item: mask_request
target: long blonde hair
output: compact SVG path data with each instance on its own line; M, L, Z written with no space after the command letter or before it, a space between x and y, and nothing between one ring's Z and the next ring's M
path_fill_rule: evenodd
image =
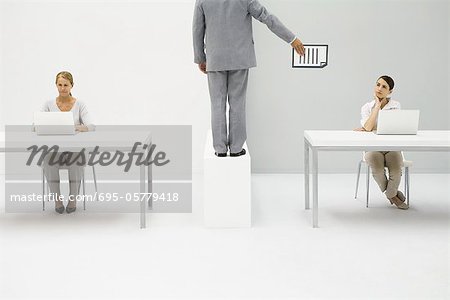
M73 81L73 77L71 73L67 71L61 71L56 75L55 84L57 84L57 81L60 77L67 80L71 83L71 84L73 88L74 83ZM71 92L70 95L71 96L72 96Z

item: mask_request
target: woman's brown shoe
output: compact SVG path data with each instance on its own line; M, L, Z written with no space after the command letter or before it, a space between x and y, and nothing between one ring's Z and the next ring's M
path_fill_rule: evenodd
M405 202L406 198L402 192L400 191L397 192L397 197L403 202Z
M409 208L409 205L404 202L399 198L396 196L395 196L391 198L388 198L391 203L391 204L395 204L398 209L402 209L405 210Z

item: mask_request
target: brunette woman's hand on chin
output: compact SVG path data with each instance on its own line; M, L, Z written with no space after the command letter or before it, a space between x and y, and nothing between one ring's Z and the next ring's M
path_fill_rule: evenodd
M375 106L377 108L381 108L383 99L378 98L376 94L374 94Z

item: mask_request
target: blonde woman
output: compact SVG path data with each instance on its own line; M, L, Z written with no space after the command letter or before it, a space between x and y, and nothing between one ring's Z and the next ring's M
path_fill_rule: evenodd
M371 151L365 153L365 159L372 170L372 174L381 191L384 192L391 204L395 204L398 209L407 209L409 208L405 201L405 197L402 192L398 190L401 178L403 160L401 152L397 151ZM374 90L374 100L363 105L361 109L361 123L362 127L355 130L360 131L372 131L376 129L379 110L384 110L401 109L400 103L390 98L392 92L394 87L394 80L390 77L385 75L378 78ZM386 176L385 167L388 171L389 177Z
M80 166L75 163L68 165L49 164L51 155L49 155L44 159L43 170L49 184L50 190L55 196L55 211L62 215L65 209L67 213L73 213L76 209L76 197L79 193L81 183L81 179L84 171L84 166ZM92 123L89 113L85 104L72 96L71 91L74 85L73 77L71 73L64 71L56 75L55 83L58 93L58 97L45 103L41 111L48 112L72 112L74 117L75 129L78 131L83 132L95 130L95 127ZM61 194L60 189L60 180L59 169L68 169L69 177L69 200L66 208L64 208L63 201L59 198ZM54 159L56 162L60 154L59 152Z

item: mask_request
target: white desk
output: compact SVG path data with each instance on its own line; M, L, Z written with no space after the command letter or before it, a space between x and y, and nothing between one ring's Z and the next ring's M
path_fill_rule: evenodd
M312 168L313 203L312 210L312 219L313 227L318 227L318 151L404 151L437 152L450 152L450 131L419 131L417 135L377 135L371 132L345 131L334 131L306 130L304 133L304 150L305 202L305 209L310 209L310 167ZM310 166L310 151L312 156L312 161Z
M51 146L58 145L60 151L71 151L75 152L83 150L88 151L93 150L96 146L100 147L100 151L117 151L130 152L135 142L140 142L144 144L151 144L151 136L149 131L140 130L110 131L112 130L85 132L81 132L74 135L60 136L38 136L35 132L20 130L13 133L7 131L8 139L6 144L5 132L0 132L0 152L28 152L27 147L34 145L40 146L45 145ZM140 165L140 193L152 193L152 165L147 166ZM140 228L146 228L146 201L142 200L140 203ZM142 148L138 148L135 152L145 152ZM149 199L149 208L153 202Z

